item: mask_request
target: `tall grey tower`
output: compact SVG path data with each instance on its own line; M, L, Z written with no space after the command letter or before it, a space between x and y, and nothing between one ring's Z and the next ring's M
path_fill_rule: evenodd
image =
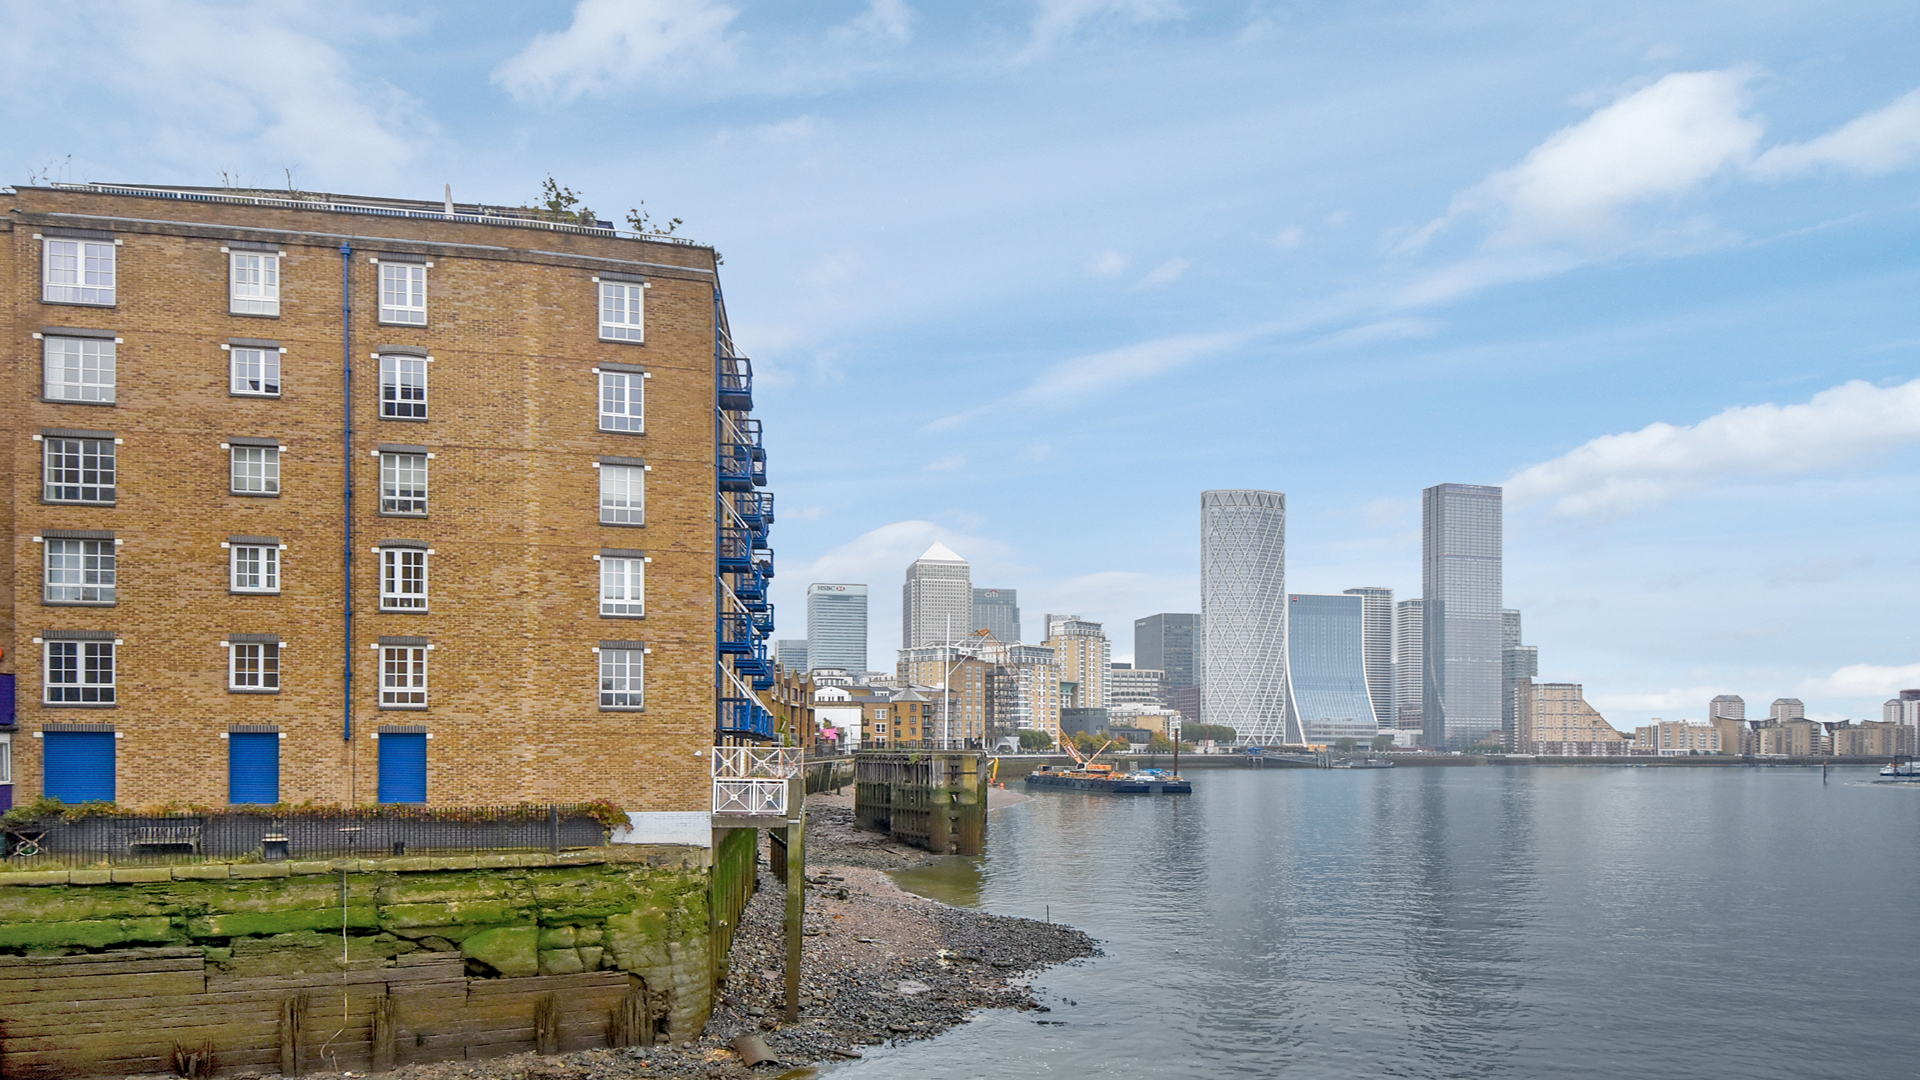
M1394 672L1397 707L1393 725L1401 730L1422 730L1423 662L1422 636L1424 632L1423 599L1412 599L1399 602L1396 606L1394 657Z
M1343 590L1343 594L1362 597L1363 642L1367 685L1374 713L1381 728L1392 729L1397 726L1396 690L1393 668L1394 642L1394 602L1392 589L1385 587L1362 587Z
M903 591L902 630L903 648L917 648L964 640L973 629L972 592L969 563L943 544L936 543L907 569Z
M1518 694L1515 680L1532 678L1538 675L1537 647L1522 644L1522 626L1521 611L1503 608L1502 613L1502 667L1503 737L1508 749L1518 749Z
M840 668L857 674L868 669L868 586L864 584L813 583L807 591L807 647L804 662L808 671L819 668Z
M1231 726L1243 744L1280 745L1285 742L1287 647L1285 572L1285 494L1255 490L1220 490L1202 492L1202 615L1204 646L1203 696L1206 722Z
M1424 608L1423 742L1453 750L1499 739L1502 728L1502 651L1503 529L1502 488L1491 486L1443 483L1423 490L1423 546L1422 577Z
M1199 616L1188 613L1159 613L1135 620L1134 626L1134 663L1136 667L1165 671L1165 688L1171 691L1199 685L1200 671L1198 665L1203 663L1203 650L1197 640Z
M988 629L995 640L1007 646L1020 642L1021 622L1016 589L1003 589L973 588L972 593L973 616L969 630Z

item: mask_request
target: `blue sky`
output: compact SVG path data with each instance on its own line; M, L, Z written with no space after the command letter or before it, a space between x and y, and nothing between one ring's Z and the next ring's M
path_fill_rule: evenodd
M1105 620L1124 659L1135 616L1198 607L1198 491L1255 486L1289 494L1289 589L1313 592L1376 584L1419 595L1419 489L1445 480L1508 485L1506 600L1522 610L1546 678L1575 680L1618 727L1652 716L1699 718L1713 693L1802 697L1813 714L1874 718L1889 690L1920 685L1920 382L1920 9L1909 3L1182 3L1175 0L1036 0L938 5L897 0L762 4L675 0L537 5L340 3L0 5L4 177L285 186L399 196L521 203L550 171L610 218L639 203L720 249L735 335L756 362L778 506L780 636L801 636L808 580L869 582L875 593L870 660L890 669L904 565L938 539L974 562L976 584L1019 588L1030 637L1047 610Z

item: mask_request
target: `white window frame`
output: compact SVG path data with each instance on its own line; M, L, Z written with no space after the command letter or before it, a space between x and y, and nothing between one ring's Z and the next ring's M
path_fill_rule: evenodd
M111 306L116 303L117 247L113 240L46 237L43 241L43 302Z
M644 433L644 400L646 376L641 372L603 370L599 371L599 430L631 433Z
M0 733L0 785L9 785L13 782L11 772L11 733Z
M276 446L246 445L234 444L229 446L230 458L230 495L276 496L281 493L281 448ZM257 465L257 472L252 468Z
M117 500L117 441L109 437L43 436L43 500L50 503L74 503L112 506ZM66 482L67 459L71 453L75 460L73 483ZM89 471L93 474L93 484L85 482ZM64 497L67 490L75 491L75 497ZM89 457L93 464L88 468Z
M110 606L116 603L117 549L113 539L78 539L49 537L43 539L43 596L46 603ZM56 558L78 560L72 565L63 565L57 568L62 576L73 576L75 581L56 581ZM70 591L71 595L61 593L62 589Z
M278 545L264 544L232 543L230 547L230 591L242 593L277 594L281 591L280 549ZM261 580L259 585L245 584L245 577L257 577ZM243 560L257 564L257 569L243 569ZM257 553L251 558L247 557L248 552Z
M102 705L117 704L116 680L117 670L116 642L109 640L85 640L55 639L43 643L43 703L51 705ZM56 653L64 660L70 655L73 665L74 680L55 682L54 675ZM105 666L105 681L98 680L102 658Z
M400 353L382 353L379 358L379 400L380 416L384 419L423 420L428 418L428 370L429 358ZM402 379L417 375L418 398L402 398L402 389L411 389L415 384Z
M638 556L602 556L600 562L600 614L604 616L627 617L641 617L645 615L645 558Z
M599 336L602 341L644 342L644 293L647 286L643 283L602 280L600 284L599 325Z
M379 548L380 610L394 612L423 612L428 610L429 587L430 549L410 547ZM417 588L409 588L417 579Z
M382 450L380 454L380 514L390 516L425 517L429 513L429 453L395 452ZM417 472L418 488L401 488L403 466L408 472Z
M382 645L378 646L381 707L392 709L424 709L428 707L428 645Z
M47 401L114 405L116 400L117 360L117 340L112 338L72 336L48 334L43 339L43 396Z
M229 646L229 690L253 692L279 692L281 685L282 648L280 643L232 642Z
M599 689L600 708L605 711L635 711L644 710L645 648L603 648L598 649Z
M385 261L379 263L379 322L389 324L423 326L427 324L426 285L428 265L424 263Z
M600 522L604 524L623 525L644 525L645 497L645 466L608 464L599 465Z
M281 360L282 350L271 347L231 345L229 349L230 393L238 396L281 397ZM244 370L242 366L250 366L253 370Z
M279 253L248 250L229 251L230 314L270 316L279 316Z

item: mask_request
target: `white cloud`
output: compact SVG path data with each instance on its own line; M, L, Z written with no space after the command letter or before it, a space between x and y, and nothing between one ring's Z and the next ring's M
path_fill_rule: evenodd
M1141 289L1152 288L1171 283L1179 279L1192 264L1186 259L1174 258L1161 263L1141 279L1135 287Z
M1443 229L1466 218L1486 219L1491 227L1483 247L1511 249L1563 242L1610 251L1638 245L1639 237L1620 219L1623 211L1652 202L1670 202L1688 194L1727 169L1749 160L1763 133L1760 123L1746 115L1748 73L1736 70L1676 73L1623 97L1548 138L1515 167L1496 173L1457 198L1447 215L1417 233L1407 246L1417 248Z
M964 455L952 455L935 460L927 464L922 471L950 471L959 469L965 466L967 460Z
M1114 19L1137 23L1161 22L1182 17L1184 12L1177 0L1038 0L1030 43L1022 58L1032 58L1078 30L1083 24L1102 19Z
M325 15L304 5L233 8L178 2L170 5L93 5L71 8L65 20L26 14L42 4L6 8L12 54L0 68L0 88L17 97L30 97L42 109L60 108L68 87L82 87L64 76L80 64L90 72L87 89L110 88L115 101L99 123L137 128L143 146L209 180L222 166L239 171L247 184L277 188L288 182L281 168L291 166L341 182L342 162L351 162L361 184L411 161L437 132L416 101L373 72L357 70L337 43L381 30L405 32L407 24L375 26L350 7L328 9Z
M1827 677L1805 680L1798 692L1807 696L1819 696L1865 698L1890 698L1900 690L1920 686L1920 664L1900 666L1882 666L1866 664L1856 664L1842 667Z
M1169 337L1071 359L1053 367L1014 397L1017 402L1034 407L1065 407L1094 394L1181 367L1232 347L1243 340L1243 335L1223 333Z
M1282 251L1289 251L1299 248L1304 241L1304 232L1298 225L1292 225L1281 230L1273 239L1274 246Z
M1753 164L1753 172L1763 177L1782 177L1815 171L1827 165L1871 176L1897 171L1920 157L1920 90L1912 91L1879 110L1862 116L1837 129L1807 142L1777 146L1766 151Z
M1727 479L1798 477L1883 453L1895 447L1920 440L1920 379L1885 388L1857 380L1818 393L1808 402L1783 406L1768 404L1734 407L1689 427L1657 422L1637 431L1601 436L1555 459L1525 469L1506 482L1507 491L1517 502L1552 498L1556 512L1571 516L1605 515L1653 505L1675 495Z
M1131 261L1127 256L1113 250L1109 250L1092 257L1086 265L1087 272L1094 277L1103 278L1112 278L1117 276L1127 268Z
M565 103L585 93L603 93L617 86L672 69L722 65L732 60L733 45L724 32L738 14L734 8L706 0L579 0L571 25L563 31L541 34L494 70L493 81L521 100Z
M915 12L902 0L869 0L868 10L850 22L835 30L835 36L875 39L893 44L905 44L911 40Z

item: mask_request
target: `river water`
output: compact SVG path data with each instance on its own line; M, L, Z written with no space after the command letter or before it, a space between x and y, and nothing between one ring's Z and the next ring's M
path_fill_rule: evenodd
M1036 982L1050 1013L990 1012L932 1041L875 1050L833 1077L1363 1077L1681 1077L1697 1079L1920 1076L1920 785L1875 785L1873 770L1768 768L1479 767L1363 771L1195 770L1192 797L1119 797L1048 791L993 815L987 855L902 875L902 885L957 904L1074 924L1098 938L1105 955L1044 973Z

